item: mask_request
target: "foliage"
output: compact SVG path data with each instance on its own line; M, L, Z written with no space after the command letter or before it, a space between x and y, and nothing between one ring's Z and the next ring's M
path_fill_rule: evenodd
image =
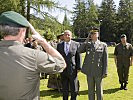
M76 36L81 37L87 37L88 31L90 31L92 27L99 27L100 31L100 40L105 41L110 41L119 42L120 40L120 35L124 33L125 34L126 34L128 38L128 42L132 42L133 44L133 1L131 0L120 0L120 2L118 10L116 10L116 5L115 5L113 0L103 0L100 7L94 5L93 0L75 0L77 1L74 10L74 14L73 21L74 21L73 25L73 29ZM98 10L98 14L97 12Z
M39 29L44 31L43 34L49 31L49 34L52 34L53 38L55 39L57 35L61 34L63 32L61 31L65 31L63 29L63 25L54 19L51 18L47 16L46 15L44 19L41 19L34 16L31 17L32 21L31 19L32 24L36 27L34 28L39 28Z
M16 8L18 8L17 4L19 0L0 0L0 5L1 3L0 8L0 15L2 12L14 10L17 12L20 10Z
M69 19L67 17L66 12L64 17L63 24L63 30L71 30L71 27Z
M91 29L93 27L99 26L99 23L96 22L97 18L98 20L98 15L96 7L93 2L94 1L89 0L87 1L77 0L77 2L74 12L74 16L73 18L74 22L73 24L74 32L76 36L84 38L88 36L88 33Z
M100 28L100 39L103 41L115 41L116 26L117 25L116 22L116 12L115 5L113 0L103 0L102 5L101 3L101 7L99 7L99 19L102 20Z
M13 10L20 13L27 18L27 20L32 22L33 26L34 26L38 29L47 31L47 30L51 29L50 30L54 37L59 34L63 31L63 26L56 20L57 19L53 17L46 11L50 11L54 9L60 9L67 10L63 7L58 6L58 3L54 2L56 1L46 0L0 0L0 2L2 5L0 7L0 13L5 12L3 11ZM37 18L33 15L31 15L31 10L35 11L34 12L34 13L39 13L43 16L42 20L41 18ZM27 36L25 37L28 37L28 33Z
M82 33L86 33L84 32L85 24L84 25L85 21L86 17L85 19L86 14L85 10L86 8L85 7L85 3L79 0L78 0L75 8L73 9L75 9L73 13L74 13L73 22L74 20L73 26L74 32L77 37L81 37L81 33L84 34Z
M54 39L53 35L51 34L46 34L46 33L43 35L47 41L50 41Z
M133 35L132 36L133 32L133 28L132 30L133 26L133 1L129 0L120 0L118 11L117 20L118 20L118 24L119 32L117 33L122 34L126 34L128 38L128 41L131 42L131 39L133 38L131 38Z

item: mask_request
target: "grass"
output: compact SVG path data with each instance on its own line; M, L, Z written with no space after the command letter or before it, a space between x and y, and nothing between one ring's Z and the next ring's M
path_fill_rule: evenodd
M133 66L130 67L129 80L128 89L127 91L123 90L119 90L120 85L119 85L117 73L116 68L114 61L113 55L114 49L114 47L108 47L109 58L108 61L108 77L103 80L103 89L104 94L103 96L104 100L133 100ZM40 91L40 100L62 100L62 93L59 92L51 89L47 88L47 81L48 81L46 78L45 80L41 80ZM76 98L79 100L88 100L88 89L87 85L86 76L80 72L79 74L78 72L78 76L80 83L80 89L79 93L80 95ZM81 56L84 58L84 55Z

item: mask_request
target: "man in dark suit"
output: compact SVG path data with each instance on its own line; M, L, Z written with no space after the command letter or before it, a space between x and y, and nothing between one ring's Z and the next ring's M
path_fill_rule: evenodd
M98 40L99 35L98 30L97 32L96 30L91 32L91 42L89 36L86 41L80 46L78 51L81 53L84 53L85 51L86 54L83 65L81 70L85 75L86 73L88 85L88 92L89 100L95 100L95 88L96 86L96 90L97 100L103 100L102 94L103 96L102 83L102 79L107 76L107 57L108 59L107 54L107 45L104 43Z
M81 57L79 53L78 54L77 50L79 46L79 43L75 42L76 41L71 40L72 36L72 32L68 30L67 29L64 33L64 42L62 42L57 45L57 49L61 54L64 58L66 62L67 66L65 70L61 73L62 87L63 96L63 100L68 100L69 91L69 87L70 85L71 95L71 100L76 100L78 89L78 81L77 74L78 72L81 68Z

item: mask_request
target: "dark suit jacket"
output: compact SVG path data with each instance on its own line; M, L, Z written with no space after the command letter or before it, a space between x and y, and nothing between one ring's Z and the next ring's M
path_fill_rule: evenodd
M108 56L107 51L107 45L104 43L99 41L95 47L94 46L92 43L93 42L86 42L82 44L81 45L79 48L78 52L82 53L86 52L86 54L83 64L81 71L88 76L92 77L93 76L97 77L101 77L106 74L107 74L107 66L108 58L107 54Z
M68 55L66 56L64 49L64 42L62 42L57 45L57 49L64 58L66 62L67 66L65 70L64 70L62 74L68 75L77 74L77 70L80 70L81 68L81 55L77 52L79 45L79 43L72 40L71 41L71 42Z

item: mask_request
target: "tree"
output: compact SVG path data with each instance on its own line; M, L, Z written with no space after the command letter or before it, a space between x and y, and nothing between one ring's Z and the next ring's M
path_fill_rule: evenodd
M87 19L87 23L86 23L88 28L88 32L89 31L94 27L100 28L100 20L98 18L98 11L96 5L94 5L94 2L90 0L89 1L90 7L88 8Z
M6 11L16 10L17 8L16 3L13 3L12 0L0 0L0 5L1 3L0 8L0 14ZM16 1L17 3L17 0ZM17 10L17 12L18 12L18 11Z
M50 0L8 0L8 3L7 1L6 3L7 0L0 0L1 4L3 4L4 7L5 5L4 10L4 11L8 10L5 8L7 4L8 7L7 8L11 10L14 10L20 13L28 18L30 18L31 9L33 9L35 12L43 14L47 14L45 12L46 9L51 10L55 8L62 8L63 10L63 7L59 7L58 5L59 4L55 2ZM11 5L13 6L8 6Z
M132 30L133 26L133 1L129 0L120 0L119 5L117 17L118 21L118 30L119 28L118 36L120 36L120 34L126 34L127 36L127 38L128 42L132 42L132 40L133 34L132 36L133 28Z
M98 18L96 6L94 5L93 0L81 1L83 0L77 0L77 2L74 12L73 22L74 20L73 26L75 35L78 37L84 38L88 36L88 34L92 27L98 26L100 24L95 21L98 19Z
M69 19L67 17L66 12L64 17L63 24L63 30L71 30L71 27Z
M103 0L101 6L100 8L99 6L99 19L102 20L100 28L101 30L100 29L101 33L100 31L101 35L100 33L100 39L103 41L115 41L116 34L115 36L116 32L115 34L116 30L116 8L114 7L116 7L113 0Z
M48 16L52 18L56 20L54 21L58 21L54 18L53 18L54 17L50 15L47 11L52 11L53 9L66 10L67 10L66 8L62 7L59 6L57 2L50 0L0 0L0 2L2 5L0 8L0 13L5 12L3 11L13 10L21 14L26 17L29 22L31 18L31 10L32 10L36 13L40 13L45 19L45 16ZM28 33L27 36L28 38ZM34 22L33 20L32 22Z
M53 38L57 38L55 37L63 32L61 31L64 31L62 27L63 27L63 25L57 21L55 21L57 20L49 17L50 16L45 16L45 18L43 19L38 18L32 15L31 18L32 20L31 21L35 27L36 28L37 28L39 29L44 31L41 31L41 34L47 33L47 32L53 36Z
M81 33L85 33L83 32L84 28L83 30L84 24L84 20L82 19L85 19L85 11L86 7L85 9L85 3L80 0L77 0L76 3L78 3L74 6L76 6L74 9L73 15L74 13L73 22L73 26L74 34L78 37L82 37L81 34Z

